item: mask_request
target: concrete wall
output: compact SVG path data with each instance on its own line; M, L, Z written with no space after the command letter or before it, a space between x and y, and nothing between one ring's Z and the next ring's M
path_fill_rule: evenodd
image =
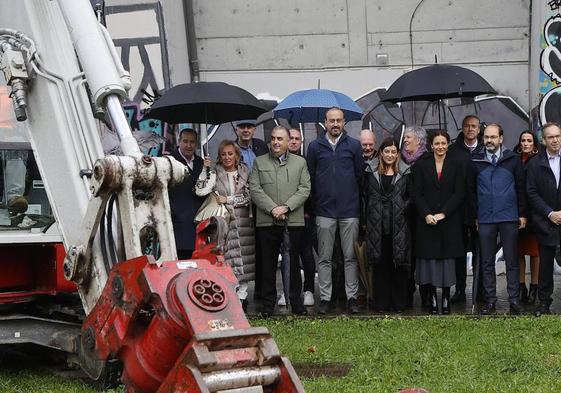
M377 87L387 86L403 73L415 67L433 64L436 54L439 63L461 64L480 73L501 93L513 96L526 110L529 106L528 80L530 14L530 0L288 0L282 2L275 0L161 0L170 79L172 86L189 80L186 27L183 6L191 4L194 17L194 39L201 80L221 80L241 86L256 94L264 93L281 98L296 90L317 87L319 81L322 87L342 91L356 98ZM111 0L106 4L154 4L157 0ZM131 27L117 23L110 26L111 33ZM137 15L134 23L143 26Z
M222 80L240 85L256 94L266 92L274 96L282 97L295 90L316 87L319 79L322 87L340 90L356 98L374 87L388 86L398 76L414 67L433 64L436 54L439 63L461 64L482 74L499 92L510 95L528 109L528 80L530 0L347 0L289 0L282 2L271 0L252 1L236 0L194 0L196 42L202 80ZM411 24L413 58L411 58L410 25Z

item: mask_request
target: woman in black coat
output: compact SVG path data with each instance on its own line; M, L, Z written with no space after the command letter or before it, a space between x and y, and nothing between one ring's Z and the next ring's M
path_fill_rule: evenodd
M412 170L413 174L413 187L414 203L417 211L415 239L415 254L417 266L417 280L419 285L432 285L430 311L434 314L438 313L438 305L436 297L436 287L442 287L442 314L450 314L449 295L451 286L455 284L455 258L465 255L462 232L463 218L463 206L465 191L465 164L446 153L451 139L446 131L436 131L431 137L432 154L427 154L417 161Z
M407 213L410 202L410 170L408 165L400 161L398 148L392 137L385 139L380 146L378 157L368 163L364 180L363 195L363 212L362 217L366 217L366 254L372 271L374 307L377 311L388 311L392 309L401 313L407 304L407 291L411 260L409 227Z
M524 304L534 304L537 296L539 269L539 249L537 240L532 230L532 224L530 220L525 228L519 230L518 244L519 266L519 274L520 302ZM526 166L530 159L539 153L539 144L536 136L533 132L526 130L519 135L519 143L514 147L513 151L518 154L524 166L525 173L527 168ZM529 292L526 284L526 254L530 257L531 281ZM528 215L531 221L531 214Z

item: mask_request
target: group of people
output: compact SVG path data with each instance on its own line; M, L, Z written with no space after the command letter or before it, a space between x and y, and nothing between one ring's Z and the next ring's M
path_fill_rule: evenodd
M553 290L553 261L560 242L561 209L560 170L561 128L552 122L543 126L544 147L539 144L536 135L529 131L521 132L518 146L511 150L503 145L503 130L500 124L492 123L482 127L478 116L470 115L463 120L462 131L453 144L445 130L427 132L420 126L406 127L402 141L393 137L384 138L377 150L375 137L371 130L363 130L358 141L344 131L344 112L337 107L326 111L324 126L326 133L310 143L304 156L301 130L274 126L268 144L254 137L255 121L247 120L236 123L237 141L221 141L216 163L196 156L197 133L192 129L183 129L174 157L186 165L191 176L169 194L179 258L189 258L194 248L194 217L204 198L211 194L228 209L229 225L224 253L240 282L237 292L243 307L247 309L247 283L255 280L255 297L261 300L261 316L273 315L277 301L276 279L279 256L288 241L290 272L289 302L292 314L307 315L306 307L314 305L315 274L317 270L319 294L318 314L332 313L334 248L339 247L344 271L344 289L349 314L359 313L359 299L366 292L360 279L355 244L363 240L372 287L371 307L375 310L401 312L412 304L413 295L418 285L423 306L432 314L451 312L451 303L466 301L466 255L470 250L479 281L476 295L482 314L494 314L497 300L495 265L497 252L501 248L505 260L508 298L511 314L520 314L522 303L533 303L538 299L536 315L549 314ZM525 282L525 256L530 256L532 279L528 290ZM441 288L440 302L436 288ZM456 294L449 296L454 285ZM317 263L312 248L316 248Z

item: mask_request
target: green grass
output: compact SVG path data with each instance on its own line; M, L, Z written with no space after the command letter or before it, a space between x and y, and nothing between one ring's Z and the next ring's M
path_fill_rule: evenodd
M310 362L314 363L347 362L354 366L346 377L335 379L331 378L303 379L307 392L395 392L406 387L422 387L432 392L561 392L561 321L558 317L540 318L525 317L517 318L490 318L478 319L462 317L440 318L422 318L353 319L269 321L257 321L269 327L282 351L289 356L293 363Z
M328 319L292 319L252 320L252 326L265 326L269 328L281 350L295 364L325 365L331 363L348 363L353 366L347 376L337 378L302 378L307 392L395 392L404 387L423 387L432 393L467 392L561 392L561 321L560 317L478 318L455 316L442 318L420 317L416 318ZM37 392L64 392L89 393L95 391L80 382L24 371L8 371L0 370L0 392L32 393Z

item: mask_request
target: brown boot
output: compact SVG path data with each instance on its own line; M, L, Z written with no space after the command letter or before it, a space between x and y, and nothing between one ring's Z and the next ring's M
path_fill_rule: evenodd
M25 197L21 196L15 196L11 198L10 198L8 202L8 211L11 213L18 213L16 214L24 213L27 211L28 207L28 203Z

